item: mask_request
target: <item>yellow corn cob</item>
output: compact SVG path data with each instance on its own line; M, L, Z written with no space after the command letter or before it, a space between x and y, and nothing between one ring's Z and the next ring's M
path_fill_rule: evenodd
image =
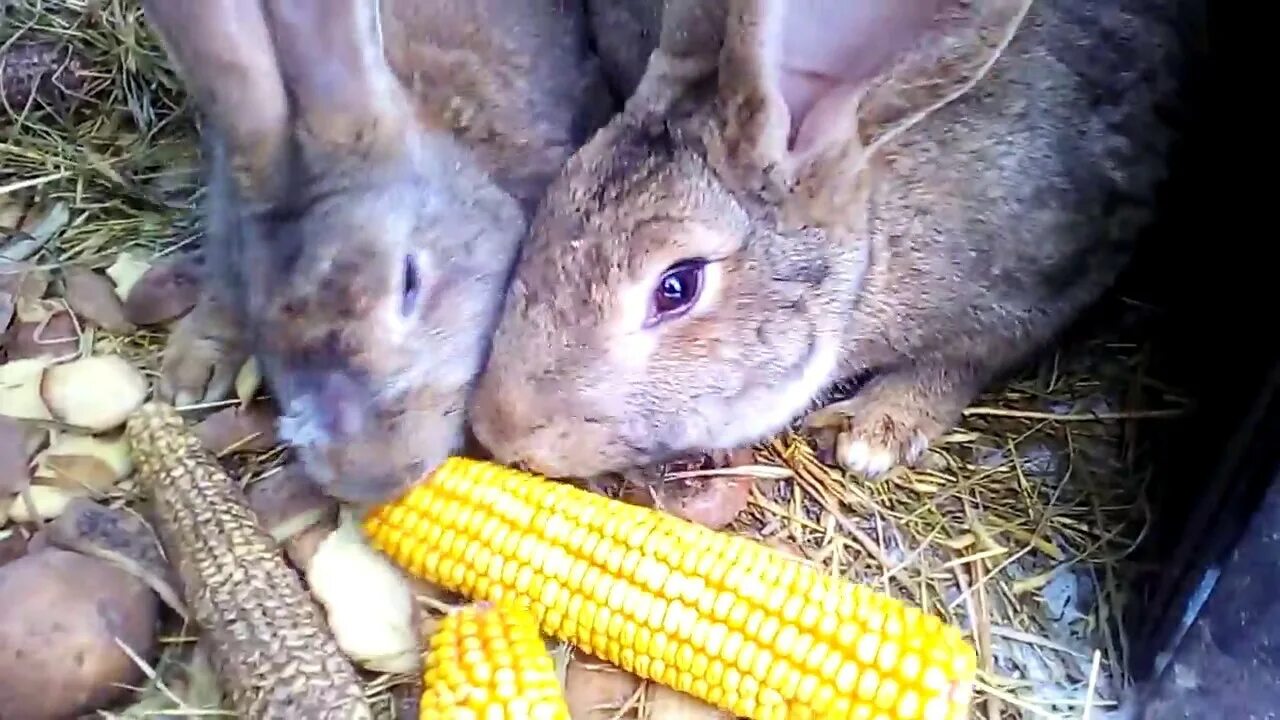
M524 607L512 604L500 606L484 603L464 607L447 615L431 639L426 659L419 714L420 720L476 720L492 718L535 720L570 720L554 665L538 629L537 621Z
M401 499L374 509L364 523L372 544L416 576L477 600L525 602L545 632L647 679L659 682L751 720L812 719L894 719L959 720L967 716L977 657L958 629L889 597L829 575L759 543L715 531L662 513L497 465L453 457Z

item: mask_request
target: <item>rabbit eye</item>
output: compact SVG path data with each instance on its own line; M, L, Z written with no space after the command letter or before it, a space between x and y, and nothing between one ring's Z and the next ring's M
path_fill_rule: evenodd
M650 323L656 323L686 313L696 302L702 289L705 260L683 260L665 271L660 278L653 294Z
M417 306L421 283L419 271L415 258L411 255L406 255L404 261L402 285L402 296L401 313L405 316L412 315Z

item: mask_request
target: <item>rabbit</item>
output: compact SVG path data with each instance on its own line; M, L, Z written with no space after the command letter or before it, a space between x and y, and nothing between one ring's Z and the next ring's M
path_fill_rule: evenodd
M277 427L312 481L333 497L353 503L374 503L396 494L465 444L465 402L483 361L511 271L537 201L560 166L610 115L610 100L596 58L587 49L585 10L568 2L522 3L511 0L384 0L380 3L355 0L204 0L198 3L145 0L143 9L188 86L202 117L208 176L205 252L208 271L198 305L177 325L165 350L159 396L180 404L222 398L247 356L258 359L265 384L282 410Z
M586 0L589 24L603 73L615 98L625 99L633 94L644 72L651 54L656 49L663 13L664 0Z
M1043 349L1108 289L1126 264L1167 170L1165 155L1176 130L1160 114L1177 89L1179 6L1160 0L669 0L657 49L624 109L572 156L546 191L521 254L469 410L472 432L496 459L553 476L596 476L662 464L681 455L750 446L790 427L835 427L838 462L849 472L871 480L918 461L987 385ZM862 383L856 395L828 406L831 388L850 378Z

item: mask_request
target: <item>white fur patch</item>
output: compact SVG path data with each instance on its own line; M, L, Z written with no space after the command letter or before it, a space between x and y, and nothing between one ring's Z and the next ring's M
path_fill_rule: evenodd
M721 418L725 425L717 431L710 431L723 447L735 447L756 441L779 430L780 426L801 415L811 404L814 398L830 384L838 369L841 350L841 336L834 335L818 340L813 356L801 375L789 382L761 389L749 397L735 399ZM760 408L761 412L741 412L736 410L743 407ZM773 421L779 418L786 418L780 424Z
M305 396L289 403L286 413L279 418L277 424L277 431L281 439L294 446L325 446L333 440L320 420L320 410L310 396Z

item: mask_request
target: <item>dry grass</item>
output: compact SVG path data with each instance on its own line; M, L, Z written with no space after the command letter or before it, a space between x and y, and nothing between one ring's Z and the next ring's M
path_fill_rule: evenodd
M792 434L779 438L757 452L762 476L737 531L798 547L813 563L868 582L944 616L970 631L982 655L982 688L974 715L982 717L1080 717L1114 703L1125 680L1118 671L1125 651L1117 610L1125 601L1123 561L1143 530L1141 429L1177 409L1176 398L1145 376L1142 347L1099 338L1063 353L981 401L917 472L901 472L872 485L823 463L813 442ZM43 91L16 107L6 90L0 120L0 230L11 238L4 248L34 250L33 260L50 268L74 262L104 268L125 251L153 257L197 240L191 208L198 194L194 133L179 84L154 37L145 30L136 1L19 0L8 2L0 32L0 58L11 58L30 42L51 42L63 51L65 91ZM191 637L170 636L136 705L116 710L115 717L217 715L217 701L207 670L193 657ZM97 333L84 339L99 349L123 352L154 373L163 338L159 332L120 337ZM372 679L368 693L389 713L389 687L407 678ZM243 458L247 478L273 471L279 457ZM126 503L136 499L128 483L111 502ZM28 234L9 232L25 218ZM0 68L11 86L13 63Z

